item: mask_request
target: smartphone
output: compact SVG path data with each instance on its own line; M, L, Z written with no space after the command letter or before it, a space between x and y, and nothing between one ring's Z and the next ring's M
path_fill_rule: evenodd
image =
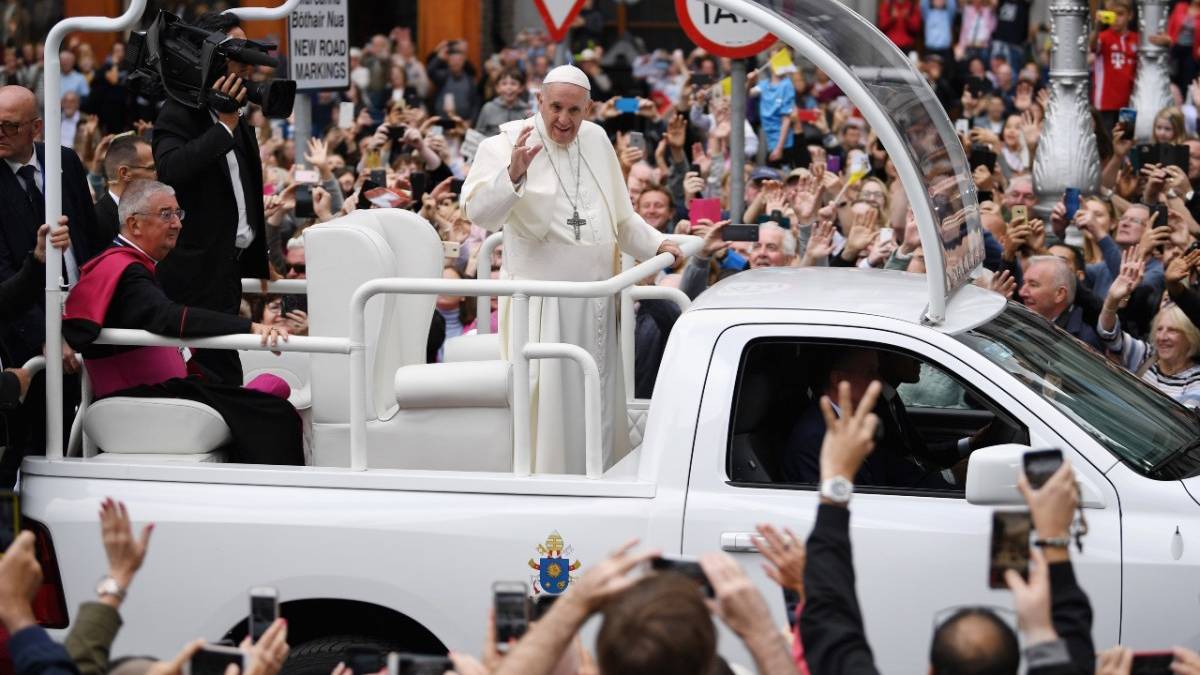
M436 136L444 136L444 127L440 125L434 125L429 128L429 137Z
M814 124L816 123L821 112L820 110L815 108L809 109L797 109L797 117L799 121Z
M1081 194L1079 188L1067 187L1064 193L1064 203L1066 211L1066 221L1069 223L1073 222L1075 216L1081 205Z
M342 661L353 675L373 675L388 666L388 655L377 649L360 646L350 646L345 649L342 656Z
M969 163L972 170L980 166L984 166L994 172L997 155L985 146L976 144L972 146L969 157Z
M1137 157L1139 165L1135 167L1140 171L1140 167L1150 164L1160 164L1161 162L1158 151L1158 147L1153 144L1138 144L1135 149L1137 153Z
M644 135L642 132L632 131L627 135L627 145L632 148L637 148L642 150L644 157L647 151L647 147Z
M694 87L699 88L707 87L712 85L714 81L712 75L701 73L691 73L690 78L690 82Z
M511 639L520 639L527 630L530 618L530 607L528 586L523 582L509 582L499 581L492 585L494 606L496 641L497 649L503 653L507 650Z
M373 182L378 186L382 187L387 185L387 173L386 169L372 169L369 174L369 180Z
M734 241L757 242L759 234L759 224L745 224L735 225L731 224L722 228L722 237L723 241Z
M388 125L387 127L389 140L393 143L400 143L407 131L407 127L403 125Z
M238 648L218 645L204 645L185 664L183 675L223 675L230 664L236 664L241 672L245 673L249 660L247 654Z
M701 588L706 596L711 598L715 595L712 586L698 561L692 557L666 555L651 560L650 565L652 570L659 572L672 572L679 573L697 583Z
M1137 110L1133 108L1120 108L1118 115L1118 122L1125 127L1127 137L1132 134L1136 126L1137 114Z
M1171 675L1171 666L1175 655L1170 651L1162 651L1158 652L1134 652L1130 675Z
M990 81L983 77L975 76L969 77L966 86L974 97L978 98L987 92L991 90L991 86Z
M294 174L295 182L302 184L313 185L320 183L320 176L318 170L304 169L297 169Z
M548 612L554 603L560 596L559 594L553 594L543 593L534 600L531 612L531 621L538 621Z
M1189 155L1188 146L1184 144L1165 144L1160 153L1165 164L1175 166L1187 173L1189 169Z
M955 130L959 135L968 133L970 128L970 121L964 118L960 118L955 120Z
M272 140L280 141L284 140L284 131L282 126L276 125L271 125L271 134Z
M355 125L355 116L354 103L348 101L339 103L339 116L338 127L342 129L352 129Z
M274 588L270 587L254 587L249 590L250 602L250 611L248 619L248 634L256 644L268 628L279 616L278 591Z
M639 105L636 97L621 97L617 99L615 106L616 110L620 113L633 114L637 114Z
M459 195L461 194L464 180L455 178L456 179L452 179L450 186L450 191L452 194Z
M442 244L444 257L449 258L456 258L459 256L461 249L461 245L459 242L443 241Z
M833 173L840 173L842 166L842 159L840 155L829 155L826 160L826 170Z
M1060 449L1046 449L1042 450L1032 450L1024 454L1023 459L1024 472L1027 480L1033 489L1040 489L1059 468L1063 462L1063 456Z
M1116 12L1109 10L1098 10L1096 14L1098 22L1104 25L1111 25L1115 23L1116 19Z
M312 218L316 216L313 204L313 197L311 185L302 185L297 187L294 193L295 203L294 215L298 218Z
M988 587L995 589L1006 589L1005 572L1010 569L1017 571L1024 578L1028 579L1028 568L1030 557L1030 538L1032 530L1032 521L1028 511L993 511Z
M711 221L715 223L721 220L721 203L719 198L699 198L697 199L692 199L688 206L689 220L694 226L704 219Z
M387 655L387 669L388 675L442 675L447 672L455 670L453 664L448 657L417 654L392 652Z
M20 530L20 498L17 493L9 490L0 490L0 555L10 547Z
M1168 207L1164 204L1157 204L1152 207L1151 212L1154 217L1152 221L1152 227L1158 227L1168 225L1168 220L1169 214Z
M1011 209L1011 221L1022 220L1028 221L1028 216L1027 207L1023 205L1014 205Z
M884 227L879 230L879 241L881 244L893 241L895 230L890 227Z
M411 193L414 201L419 205L423 196L427 190L427 174L423 172L411 172L409 178L411 189Z
M985 202L994 200L993 191L987 191L981 190L977 192L977 201L981 204Z

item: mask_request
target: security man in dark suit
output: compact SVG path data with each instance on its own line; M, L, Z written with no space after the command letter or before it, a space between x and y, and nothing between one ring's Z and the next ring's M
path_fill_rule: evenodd
M0 281L16 275L35 246L39 227L45 222L44 174L45 150L43 143L33 143L43 127L33 92L23 87L11 85L0 87L0 156L5 165L0 167L0 268ZM90 259L102 244L92 241L89 235L95 231L95 214L84 167L72 148L64 147L60 150L62 158L62 213L68 217L71 243L63 258L63 281L69 284L78 279L78 268ZM4 323L3 340L15 360L21 362L42 353L45 340L44 296L33 307L18 318ZM64 360L64 371L69 374L78 373L78 365L72 355Z
M118 235L119 226L118 207L120 199L129 183L134 180L157 180L157 173L151 145L144 137L131 133L116 137L110 144L104 159L104 171L108 190L100 197L95 206L97 230L92 239L96 242L110 242Z
M157 267L157 275L169 298L178 303L234 314L240 309L242 277L264 279L269 277L263 198L263 182L258 143L253 129L242 117L243 107L227 114L208 107L193 109L168 99L154 124L153 149L159 180L173 187L180 205L192 226L183 229L174 252ZM194 350L192 358L219 382L241 385L242 369L236 350ZM229 60L228 71L215 82L212 89L244 104L247 94L243 81L250 78L253 66ZM234 38L246 38L235 15L211 14L202 16L195 25L206 30L225 33Z

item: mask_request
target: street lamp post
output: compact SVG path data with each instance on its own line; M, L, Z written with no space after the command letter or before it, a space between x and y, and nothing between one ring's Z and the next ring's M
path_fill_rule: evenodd
M1095 192L1099 185L1100 164L1089 101L1088 38L1088 17L1090 13L1087 0L1052 0L1049 9L1053 50L1051 56L1049 105L1033 165L1033 180L1039 202L1038 211L1044 218L1068 187L1079 188L1084 194Z
M1173 105L1170 87L1170 78L1167 48L1150 43L1150 37L1166 32L1166 26L1172 0L1139 0L1139 50L1137 71L1129 106L1139 111L1134 138L1140 142L1149 142L1152 137L1155 117L1160 110Z

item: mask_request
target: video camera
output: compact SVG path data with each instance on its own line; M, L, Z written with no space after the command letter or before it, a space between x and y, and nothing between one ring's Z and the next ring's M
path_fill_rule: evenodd
M279 61L268 54L278 46L244 39L232 38L223 33L208 31L188 24L175 15L161 10L154 23L144 32L131 33L126 50L125 68L130 72L129 85L136 93L154 101L169 97L181 104L195 109L210 106L219 112L233 112L239 106L236 100L212 90L213 83L227 72L228 60L258 66L278 67ZM266 117L280 119L291 116L297 87L295 80L271 79L262 82L244 82L249 100L261 107Z

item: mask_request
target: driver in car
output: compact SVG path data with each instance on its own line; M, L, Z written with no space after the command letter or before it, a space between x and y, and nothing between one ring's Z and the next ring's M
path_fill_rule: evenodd
M930 444L925 442L916 426L909 420L906 409L896 390L900 384L920 381L920 362L905 355L866 348L843 347L832 349L825 360L830 365L818 383L819 394L835 397L838 382L847 381L851 386L853 400L857 402L873 379L885 383L875 413L881 421L877 451L870 456L854 478L855 484L888 487L961 490L970 452L991 443L992 430L996 425L990 424L972 436L954 441ZM811 402L794 425L785 447L782 470L785 482L819 483L819 456L826 425L819 409L819 395ZM835 404L835 413L840 414Z

